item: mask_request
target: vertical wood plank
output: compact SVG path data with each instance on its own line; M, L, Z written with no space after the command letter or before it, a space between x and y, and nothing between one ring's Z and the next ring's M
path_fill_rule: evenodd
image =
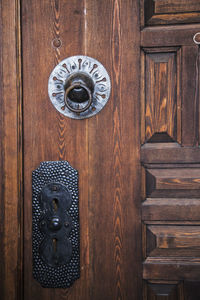
M0 196L0 219L1 223L0 230L0 234L2 242L0 244L0 254L3 262L4 260L5 262L4 255L4 248L3 244L4 232L4 184L3 175L4 161L4 157L3 138L1 138L0 143L1 143L0 160L0 167L1 171L0 182L1 189ZM0 3L0 21L1 19L0 26L0 74L0 78L3 78L3 51L2 47L3 43L3 35L2 4L2 0ZM0 100L1 98L0 105L0 136L3 137L3 85L3 80L1 80L0 83ZM3 300L4 298L4 281L5 275L4 268L4 264L0 264L0 278L4 279L0 282L0 288L2 295Z
M21 220L22 214L22 143L21 129L22 127L21 96L21 80L20 35L20 1L1 1L1 42L0 46L1 50L1 62L0 66L1 72L1 159L1 197L1 239L1 257L2 261L1 266L1 281L2 299L22 299L21 287L22 287L22 246L21 242L22 234Z
M182 144L185 146L196 146L198 143L198 122L199 115L198 117L199 89L199 84L198 75L199 71L198 56L198 46L183 46L182 49Z
M145 54L143 50L141 50L140 57L141 55L141 59L140 76L141 77L140 84L140 92L141 110L141 144L144 144L145 142L145 125L146 127L145 120Z
M139 128L139 42L138 1L128 1L124 2L119 0L107 1L87 0L87 55L95 57L104 64L111 76L112 88L112 95L106 107L97 115L89 121L89 153L90 175L89 179L90 219L90 232L92 249L91 258L93 270L92 277L92 289L90 295L91 299L141 299L141 235L140 212L140 181L139 148L140 143Z
M87 131L88 125L88 120L73 120L65 117L58 113L49 100L47 89L48 78L52 70L59 61L67 57L78 54L84 54L84 44L85 46L84 33L85 27L84 2L77 0L72 2L56 0L46 1L36 1L29 0L23 1L23 54L24 58L23 62L24 82L24 151L25 195L25 282L24 286L25 294L25 299L84 299L88 299L88 296L90 283L88 279L89 261L88 210L88 135ZM32 277L32 262L30 258L32 257L32 215L31 207L32 203L31 172L38 166L40 162L46 160L66 160L75 168L79 171L79 201L80 223L81 259L81 275L80 279L76 281L70 289L43 289Z
M181 49L180 47L177 51L177 59L176 63L177 73L177 141L180 145L182 141L182 120L181 116L182 108L182 98L181 81Z

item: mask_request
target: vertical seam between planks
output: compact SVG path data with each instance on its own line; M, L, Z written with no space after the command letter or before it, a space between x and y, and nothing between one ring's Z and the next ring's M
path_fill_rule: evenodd
M87 161L87 193L88 197L87 202L88 212L89 214L90 201L91 197L90 196L90 191L89 186L90 182L89 179L90 161L90 155L89 136L89 121L87 118L85 124L86 143ZM87 28L88 30L87 21L87 0L84 0L83 8L84 10L84 36L83 43L84 43L83 47L84 55L87 55ZM88 262L90 262L90 227L90 223L88 220L87 226L88 244ZM88 291L88 295L90 298L90 288L91 284L90 280L92 276L90 276L90 263L89 264L87 267L87 278L89 278Z
M23 291L23 263L24 265L23 256L23 240L24 234L23 230L24 226L23 221L23 108L22 85L22 49L21 44L22 35L21 28L22 30L21 9L21 0L16 0L15 4L16 10L16 15L15 13L16 21L16 72L17 70L16 79L17 101L17 173L18 195L18 218L19 222L18 226L18 232L19 236L18 243L18 261L17 276L19 284L18 285L18 289L17 293L18 299L22 300L24 298Z

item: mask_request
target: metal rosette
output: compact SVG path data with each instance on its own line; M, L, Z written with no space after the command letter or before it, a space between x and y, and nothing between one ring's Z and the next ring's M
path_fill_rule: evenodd
M73 56L67 58L63 60L55 67L50 75L48 83L48 91L49 97L52 103L57 110L62 114L70 118L77 119L82 119L91 117L95 115L101 111L108 101L110 94L111 89L111 85L110 78L105 68L100 62L93 58L86 56ZM70 110L67 106L65 102L65 98L66 82L72 75L78 73L83 73L90 77L94 84L94 89L92 97L92 103L86 111L80 112L74 112ZM85 107L86 103L75 103L75 108L80 108L80 110Z

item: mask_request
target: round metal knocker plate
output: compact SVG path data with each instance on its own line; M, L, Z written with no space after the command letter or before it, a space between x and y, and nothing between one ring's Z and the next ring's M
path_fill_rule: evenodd
M95 59L87 56L72 56L63 60L55 67L50 75L48 83L48 93L51 101L54 106L59 112L68 117L75 119L82 119L91 117L98 113L106 104L110 96L111 84L109 75L103 65ZM78 92L82 90L83 98L81 101L81 93ZM78 101L73 99L77 96ZM71 97L69 93L73 94Z

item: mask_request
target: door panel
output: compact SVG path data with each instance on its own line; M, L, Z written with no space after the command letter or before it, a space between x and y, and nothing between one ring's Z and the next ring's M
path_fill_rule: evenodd
M143 93L141 94L142 108L142 144L146 141L151 142L168 142L173 141L180 142L181 136L181 106L180 83L180 49L171 47L169 48L162 48L143 48L143 52L141 53L142 79L141 85Z
M200 287L200 228L200 165L199 54L199 46L193 42L194 35L200 31L199 4L197 0L183 1L112 0L108 1L90 0L78 1L53 0L38 1L28 0L14 1L1 1L0 45L1 103L1 167L3 176L0 181L2 187L1 216L1 238L0 251L4 264L0 269L2 280L2 299L54 300L61 299L82 300L115 299L134 300L165 299L191 300L199 299ZM57 161L67 160L79 173L80 256L81 277L69 289L52 289L42 288L32 275L32 173L42 161ZM112 90L110 99L104 109L92 118L81 120L70 119L59 113L50 102L47 89L49 76L53 68L64 58L79 54L94 57L106 67L111 78ZM22 186L24 191L24 202L22 202Z
M148 25L174 24L183 23L183 24L192 23L198 23L200 15L200 4L198 0L143 0L144 6L145 24Z
M161 283L154 281L149 281L145 288L144 299L153 300L176 300L180 298L182 294L182 288L181 284L175 281L173 281L166 283ZM147 296L148 294L148 298L145 298Z
M22 26L23 38L24 108L24 161L25 183L25 279L24 289L26 299L79 299L112 299L141 298L142 277L141 258L140 176L139 151L140 140L139 123L140 116L139 111L139 47L134 48L139 42L138 6L136 2L127 1L127 7L119 1L95 1L39 1L22 1L23 22ZM79 171L79 188L81 277L69 290L55 289L45 289L32 279L32 263L30 258L32 254L31 241L32 237L31 224L31 171L38 167L40 162L47 160L67 160L73 167ZM105 65L111 77L112 87L112 93L111 98L105 108L95 117L83 120L74 120L64 117L56 111L49 100L47 92L47 84L50 73L57 63L66 57L77 54L84 54L95 58ZM55 39L59 39L63 45L59 48L54 45ZM133 14L138 17L132 18Z
M198 4L192 9L196 1L170 1L143 1L142 6L142 21L141 41L142 45L141 66L141 100L142 106L141 113L142 117L141 122L141 160L144 167L143 174L144 180L142 209L144 260L143 264L144 292L144 299L198 299L198 288L195 295L191 290L191 286L197 287L200 274L198 243L199 235L199 179L200 174L199 161L200 156L199 147L199 47L194 43L193 38L198 31L198 25L185 25L167 26L167 25L181 23L187 24L199 21L199 11ZM165 25L165 26L150 27L149 25Z

